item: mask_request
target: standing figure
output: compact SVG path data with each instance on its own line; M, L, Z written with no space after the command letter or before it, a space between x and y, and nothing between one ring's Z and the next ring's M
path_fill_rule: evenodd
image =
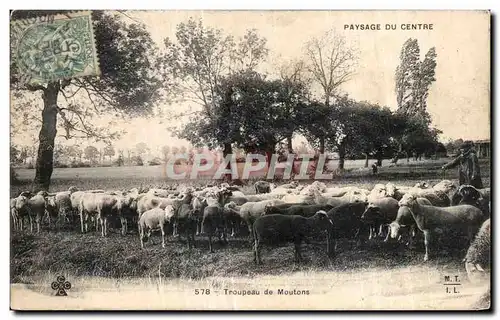
M460 153L457 158L450 162L446 164L442 167L443 170L457 166L458 166L459 185L471 185L478 189L483 189L483 184L481 178L479 165L478 160L475 149L472 147L474 146L472 141L465 141L460 148Z

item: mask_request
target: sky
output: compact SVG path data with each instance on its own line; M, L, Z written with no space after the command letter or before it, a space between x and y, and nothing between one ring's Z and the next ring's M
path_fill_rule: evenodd
M266 71L273 72L273 61L302 58L304 44L314 36L319 36L331 28L345 37L350 45L357 49L359 58L355 76L340 89L356 100L363 100L396 109L396 97L394 89L394 74L402 45L410 37L418 39L422 59L429 48L435 47L437 54L436 80L431 87L427 103L434 126L442 130L441 141L460 138L473 140L490 138L490 53L489 16L483 12L457 11L377 11L373 12L365 11L136 11L123 18L144 23L159 47L163 49L163 41L165 37L175 38L175 29L178 23L185 21L190 17L202 18L204 25L223 29L224 33L239 37L248 29L255 28L259 34L267 39L271 62L262 65ZM128 132L116 143L118 147L127 147L139 142L146 142L154 149L166 144L173 145L187 145L187 142L172 137L168 127L180 123L178 119L171 121L167 117L156 119L135 119L124 126ZM380 24L381 30L344 30L344 25ZM432 24L432 30L401 30L401 24ZM186 109L186 105L165 105L161 106L167 111ZM396 24L397 30L384 30L386 24ZM97 120L103 123L110 120L106 117Z

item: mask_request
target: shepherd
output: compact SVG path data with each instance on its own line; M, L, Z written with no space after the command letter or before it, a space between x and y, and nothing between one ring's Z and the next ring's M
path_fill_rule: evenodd
M442 168L444 170L458 166L459 185L471 185L478 189L483 189L483 184L481 179L479 163L478 162L478 158L472 141L465 141L460 148L460 153L457 158L450 162L444 165Z

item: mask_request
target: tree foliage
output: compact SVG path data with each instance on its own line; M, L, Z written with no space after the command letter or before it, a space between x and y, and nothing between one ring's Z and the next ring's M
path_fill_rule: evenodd
M134 115L150 114L154 105L161 96L159 91L166 82L162 77L161 69L157 68L159 60L158 49L143 25L125 22L118 12L93 11L92 15L96 48L99 56L101 76L97 77L90 76L50 82L44 85L25 85L19 82L15 60L11 58L11 89L15 91L41 92L43 104L35 180L35 188L48 190L53 167L53 156L58 120L62 123L67 138L75 137L71 132L80 132L83 136L105 138L91 127L88 120L94 114L88 111L93 108L96 113L114 111ZM17 19L65 12L45 11L16 11L12 12L11 19ZM65 101L59 101L60 94Z
M427 120L430 124L430 118L427 111L427 99L430 87L435 80L435 72L437 55L434 47L430 48L426 54L424 60L420 62L420 50L417 39L410 38L403 44L400 56L400 64L397 66L395 76L395 88L397 99L398 111L408 116L413 116L418 115Z

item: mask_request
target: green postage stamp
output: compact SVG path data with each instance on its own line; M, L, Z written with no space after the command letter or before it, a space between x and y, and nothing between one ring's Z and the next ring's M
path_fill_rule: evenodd
M41 16L25 19L11 21L11 59L17 69L20 81L30 84L42 84L57 80L100 74L97 52L95 45L91 15L90 11L55 15Z

